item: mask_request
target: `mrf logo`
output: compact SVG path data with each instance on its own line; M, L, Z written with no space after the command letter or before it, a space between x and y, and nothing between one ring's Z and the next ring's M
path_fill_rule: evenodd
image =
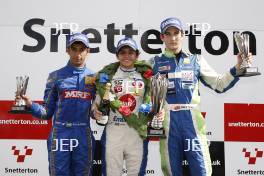
M77 99L84 99L91 100L92 98L91 93L89 92L85 92L73 90L74 91L64 91L63 93L63 97L66 99L74 98Z
M248 149L244 148L243 149L242 151L245 155L244 154L245 158L248 158L248 164L256 164L257 157L258 158L262 158L263 156L263 151L259 150L257 149L259 148L255 148L255 152L253 153L252 151L252 153L246 150ZM251 156L252 155L254 156Z
M21 163L25 161L25 157L31 155L32 155L33 149L28 148L28 146L26 146L24 147L25 151L25 153L21 153L21 150L18 150L16 146L12 146L13 155L17 156L17 162L20 162Z

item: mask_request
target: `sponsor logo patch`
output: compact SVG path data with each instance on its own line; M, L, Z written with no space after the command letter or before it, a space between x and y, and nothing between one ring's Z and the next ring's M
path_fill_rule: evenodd
M72 90L74 91L64 91L63 93L63 97L66 99L72 98L83 99L91 100L92 98L91 94L90 92L86 92L78 91Z

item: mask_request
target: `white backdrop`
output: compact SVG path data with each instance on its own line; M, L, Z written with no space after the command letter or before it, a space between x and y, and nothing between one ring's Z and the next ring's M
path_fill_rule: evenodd
M51 28L56 28L55 23L66 24L77 24L80 32L90 27L99 31L101 38L101 43L91 44L92 48L99 47L100 52L90 54L86 65L97 72L103 66L116 60L115 55L110 53L107 48L107 36L105 32L107 25L114 24L120 35L115 35L114 40L115 45L122 36L125 25L132 24L134 29L139 33L133 37L141 47L140 40L143 33L150 29L159 30L159 25L162 20L171 16L179 17L185 24L186 30L188 30L188 23L210 24L211 29L203 36L197 36L196 47L202 49L202 53L212 67L220 73L227 71L237 62L234 54L233 37L233 31L250 31L256 36L256 52L253 65L258 67L262 75L249 78L242 78L234 88L224 94L220 95L201 85L202 103L202 109L206 114L208 136L209 140L225 142L225 175L239 175L237 171L239 168L243 170L263 170L264 156L257 159L257 164L249 165L244 160L242 152L232 152L241 150L244 146L250 147L253 152L255 147L264 150L263 137L258 143L248 144L252 140L239 141L225 141L224 124L225 124L224 103L251 104L264 104L263 88L264 82L263 76L264 72L264 40L263 1L232 0L213 1L209 0L200 1L156 0L135 0L131 1L125 0L114 0L110 1L104 0L91 1L77 0L73 1L31 0L18 1L10 0L1 2L0 11L0 47L1 53L0 76L1 83L0 90L0 101L12 101L14 97L14 92L16 88L15 79L16 75L29 75L30 79L28 89L28 95L34 100L42 100L43 94L48 73L66 65L68 57L65 51L65 37L61 35L58 41L58 52L50 52L51 40ZM0 143L3 147L0 151L0 175L15 175L5 172L5 168L22 168L32 164L39 169L38 175L43 176L48 175L47 164L47 154L44 140L26 140L0 139ZM208 53L204 46L204 38L209 31L221 31L228 37L229 45L227 51L220 55L215 55ZM44 48L37 52L27 52L22 50L23 45L33 46L37 44L36 40L25 34L23 28L26 21L35 18L46 20L43 25L33 25L32 29L43 36L46 42ZM10 160L10 141L23 145L35 146L38 151L31 156L36 158L26 162L22 165ZM155 172L147 175L162 175L159 167L158 142L152 141L150 147L148 169ZM211 44L216 51L221 44L219 37L214 37ZM156 55L147 53L142 48L140 59L147 59ZM149 44L150 48L162 48L162 44ZM184 46L188 51L188 36L185 36ZM96 137L100 139L100 129ZM264 122L263 114L259 119ZM94 130L97 130L97 126L93 125ZM95 37L89 33L90 38ZM4 118L1 113L0 119ZM148 38L155 38L153 35Z

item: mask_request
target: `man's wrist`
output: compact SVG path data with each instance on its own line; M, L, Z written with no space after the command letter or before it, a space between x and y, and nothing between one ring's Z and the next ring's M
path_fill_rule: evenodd
M239 74L239 69L237 69L237 66L235 66L231 68L230 71L230 72L232 76L236 76L237 74L238 72Z
M26 104L27 107L30 108L31 108L33 103L31 102L33 101L27 101Z

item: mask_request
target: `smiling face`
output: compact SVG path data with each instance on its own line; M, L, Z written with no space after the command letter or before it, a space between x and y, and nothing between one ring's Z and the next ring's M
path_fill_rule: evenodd
M163 33L165 34L161 34L161 39L164 43L167 50L171 51L176 54L180 52L182 48L182 41L184 36L182 31L175 27L170 27Z
M126 69L130 69L134 67L134 62L138 59L139 53L130 47L129 46L125 46L123 47L119 50L117 54L117 58L120 62L120 66Z
M67 53L69 54L70 58L70 60L71 64L75 67L84 67L86 60L86 58L89 53L90 49L85 46L82 42L75 42L68 48L67 49Z

